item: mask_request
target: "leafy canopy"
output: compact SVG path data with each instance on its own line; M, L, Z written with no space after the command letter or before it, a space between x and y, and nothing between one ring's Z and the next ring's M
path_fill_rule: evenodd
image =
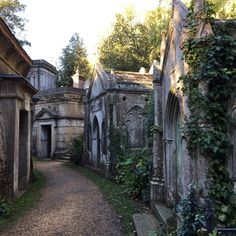
M151 62L156 59L159 60L160 54L160 47L162 39L162 31L166 31L169 23L171 12L171 8L169 7L160 6L150 11L146 14L144 25L147 27L148 31L148 38L150 47L149 62Z
M100 61L104 66L108 68L112 68L118 70L122 70L137 71L140 67L149 65L148 56L150 52L150 48L148 44L148 31L147 27L140 23L136 21L134 9L128 8L124 14L116 14L115 21L112 33L106 38L102 42L99 49L99 57Z
M234 0L220 0L222 1L216 0L208 0L208 5L209 3L214 10L213 14L213 18L220 19L231 19L236 18L236 1Z
M23 3L22 5L18 0L0 0L0 16L6 23L12 32L18 39L21 44L30 46L30 44L25 38L23 34L25 27L26 19L20 16L19 13L25 12L24 11L26 7Z
M143 23L137 20L138 16L135 14L135 10L131 7L127 8L123 14L116 14L115 21L111 34L101 42L99 50L99 57L100 61L105 67L114 69L118 70L137 71L142 67L148 68L151 62L155 59L159 59L159 49L161 42L161 30L166 29L169 19L169 15L170 11L161 6L149 12L148 12Z
M74 33L70 39L68 45L62 50L62 54L59 59L59 76L57 80L57 85L60 86L71 86L73 83L72 77L75 73L77 68L79 68L79 74L84 77L88 77L88 76L90 72L90 68L89 63L87 57L87 51L84 45L83 41L80 37L78 33Z

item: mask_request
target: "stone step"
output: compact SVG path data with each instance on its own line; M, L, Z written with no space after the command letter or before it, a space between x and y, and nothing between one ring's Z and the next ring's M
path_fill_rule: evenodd
M159 234L159 225L157 220L154 215L146 213L142 213L138 214L134 214L133 216L133 220L137 234L139 236L149 236L156 235L158 232Z
M68 155L63 155L59 157L61 158L59 159L64 160L70 160L70 156Z
M162 204L158 203L152 203L152 208L154 211L155 215L156 215L158 220L160 221L161 225L160 227L164 229L163 230L169 233L176 229L177 225L177 223L176 218L174 213L173 208L169 208Z

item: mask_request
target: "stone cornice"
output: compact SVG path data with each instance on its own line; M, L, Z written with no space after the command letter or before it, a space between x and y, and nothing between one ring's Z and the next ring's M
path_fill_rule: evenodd
M30 65L32 64L32 60L31 59L26 52L22 47L19 42L12 33L6 23L0 18L0 31L12 45L19 54L23 57L26 62Z

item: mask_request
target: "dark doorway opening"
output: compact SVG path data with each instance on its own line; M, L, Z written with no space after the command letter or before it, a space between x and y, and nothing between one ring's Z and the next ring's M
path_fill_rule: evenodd
M41 128L41 141L42 153L41 158L46 159L51 158L51 125L42 125Z
M99 126L97 118L95 116L93 123L93 141L92 148L93 158L95 166L99 168L101 163L100 156L100 137Z
M29 146L28 141L29 141L28 137L29 133L28 118L28 112L23 110L20 110L19 115L19 161L18 180L18 189L21 190L25 190L27 187L28 179L27 181L28 167L28 151Z

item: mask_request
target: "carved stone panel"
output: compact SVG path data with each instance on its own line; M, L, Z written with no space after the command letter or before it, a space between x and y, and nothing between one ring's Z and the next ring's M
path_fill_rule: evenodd
M128 139L128 143L129 147L134 148L141 148L145 146L145 135L144 116L144 112L142 108L138 106L133 106L128 112L126 116L125 122L126 126L127 133Z

